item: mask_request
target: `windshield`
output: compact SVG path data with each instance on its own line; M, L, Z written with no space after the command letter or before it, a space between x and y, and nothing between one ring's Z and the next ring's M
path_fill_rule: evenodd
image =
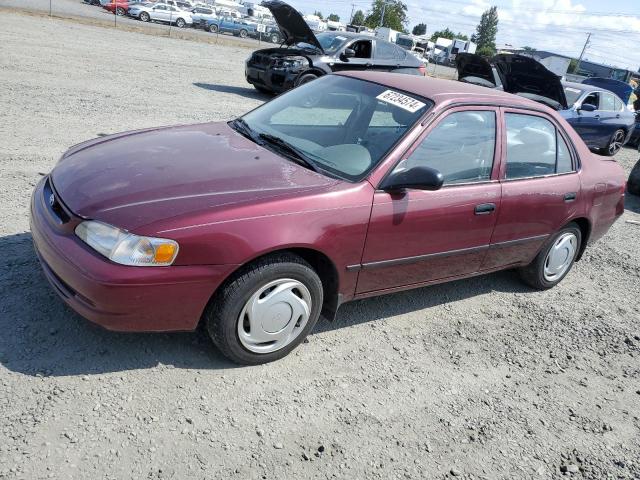
M316 37L322 48L327 54L331 54L336 52L347 42L348 38L343 35L338 35L331 33L321 33L316 35ZM309 48L316 49L318 48L305 42L301 42L296 45L299 48Z
M363 178L373 169L433 104L430 100L365 81L346 77L329 75L310 82L280 96L242 117L253 138L263 138L276 137L286 143L308 159L321 172L347 180L357 181ZM270 142L266 141L265 146L269 147Z
M564 89L568 107L571 108L578 100L581 96L583 92L582 90L576 88L570 87L565 87Z

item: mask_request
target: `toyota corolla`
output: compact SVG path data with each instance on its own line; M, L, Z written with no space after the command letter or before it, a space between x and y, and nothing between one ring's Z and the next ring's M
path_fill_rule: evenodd
M624 175L616 161L594 155L557 111L525 98L464 83L373 72L333 74L295 89L230 122L146 129L99 138L72 147L34 190L31 208L32 237L46 277L69 306L92 322L116 331L193 331L203 322L217 347L234 362L254 365L282 358L303 341L321 315L331 320L343 302L508 269L518 269L525 283L536 289L552 288L565 277L590 243L601 238L623 211Z

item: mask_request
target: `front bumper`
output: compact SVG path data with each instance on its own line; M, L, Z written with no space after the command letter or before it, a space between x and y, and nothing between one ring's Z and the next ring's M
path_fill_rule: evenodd
M301 72L297 71L290 71L282 69L272 69L268 67L258 66L247 62L245 65L245 76L248 83L253 84L277 93L281 93L293 88L295 80Z
M47 176L35 188L31 201L31 230L34 246L46 277L59 295L72 309L87 319L109 330L120 331L187 331L195 329L212 294L222 282L237 266L232 265L149 267L129 267L110 262L78 239L74 232L75 226L82 220L74 216L61 204L52 209L45 195L44 190Z

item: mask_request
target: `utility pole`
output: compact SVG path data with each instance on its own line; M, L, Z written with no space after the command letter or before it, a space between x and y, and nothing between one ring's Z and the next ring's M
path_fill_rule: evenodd
M578 74L581 64L583 57L590 43L590 40L592 33L588 33L587 38L579 58L577 63L576 70L574 73Z
M350 18L349 24L352 24L353 20L355 5L356 4L352 3L352 8Z
M383 3L382 9L382 13L380 22L381 24L380 26L384 27L384 23L385 13L387 3L385 0Z

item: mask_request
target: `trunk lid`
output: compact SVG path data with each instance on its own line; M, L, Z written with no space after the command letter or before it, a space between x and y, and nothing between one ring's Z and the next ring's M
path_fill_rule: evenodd
M516 94L557 107L564 109L568 108L566 97L560 78L537 61L522 55L500 54L494 57L494 62L505 92ZM546 98L555 103L545 102Z
M594 77L585 79L582 83L604 89L613 92L621 98L626 105L629 101L633 88L628 84L624 82L612 79Z

